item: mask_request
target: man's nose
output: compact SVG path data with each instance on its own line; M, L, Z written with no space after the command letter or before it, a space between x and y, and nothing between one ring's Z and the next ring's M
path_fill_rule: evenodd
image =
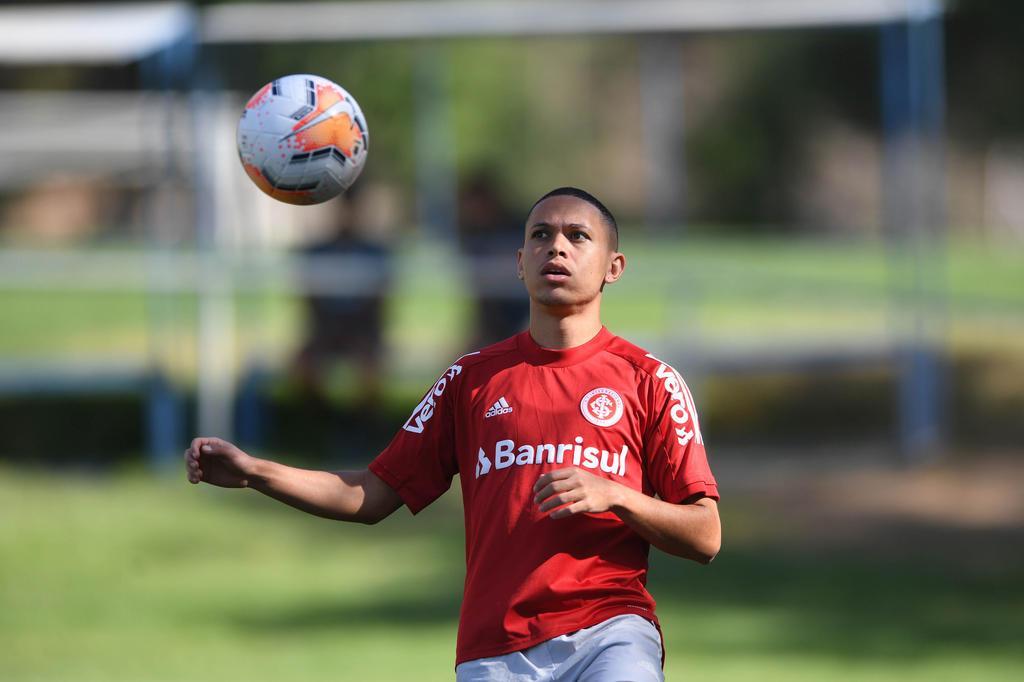
M548 250L549 257L557 255L564 257L568 254L566 249L567 239L560 233L554 236Z

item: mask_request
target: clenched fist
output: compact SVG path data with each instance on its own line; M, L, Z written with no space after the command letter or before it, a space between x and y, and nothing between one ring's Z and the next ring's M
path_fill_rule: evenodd
M195 438L184 454L187 476L191 483L205 482L217 486L229 488L246 488L254 474L257 459L247 454L229 442L216 438Z

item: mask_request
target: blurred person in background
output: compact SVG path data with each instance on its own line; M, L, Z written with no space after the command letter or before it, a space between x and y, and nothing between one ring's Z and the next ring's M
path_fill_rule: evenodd
M226 487L250 487L301 510L328 518L374 525L405 504L415 515L443 494L459 473L465 513L467 570L456 651L456 680L572 680L645 682L663 680L663 643L652 597L646 589L649 545L706 564L718 553L721 541L717 485L708 464L693 398L677 371L602 326L600 312L603 289L623 276L626 260L618 248L618 227L604 204L580 189L565 187L548 192L530 211L515 265L529 295L529 329L457 360L428 391L389 445L363 470L334 472L305 470L254 457L217 438L195 438L184 454L188 480Z
M305 337L292 362L292 372L304 400L323 411L329 403L327 388L330 370L336 363L345 362L351 366L357 378L361 413L377 414L380 403L384 351L384 320L386 299L393 279L393 255L387 232L376 227L369 217L372 200L358 184L347 192L343 201L337 201L338 208L332 229L325 239L312 244L303 251L314 269L338 267L330 258L349 259L368 275L361 290L311 294L306 298L307 324Z
M470 271L472 283L474 329L469 347L477 348L489 345L519 332L526 326L530 305L517 289L508 286L511 265L506 258L519 246L518 239L519 220L502 199L496 182L488 171L476 171L461 184L458 196L458 235L460 249ZM494 266L508 263L508 269Z

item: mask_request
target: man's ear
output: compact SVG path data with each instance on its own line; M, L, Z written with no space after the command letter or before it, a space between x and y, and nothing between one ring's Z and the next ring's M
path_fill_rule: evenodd
M604 279L604 283L615 283L622 275L626 266L626 259L624 254L620 252L613 252Z
M517 275L520 280L524 279L524 275L522 261L523 249L519 248L516 253Z

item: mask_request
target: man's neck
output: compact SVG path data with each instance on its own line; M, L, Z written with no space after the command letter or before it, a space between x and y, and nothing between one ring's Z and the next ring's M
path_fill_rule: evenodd
M555 310L531 302L529 333L534 341L544 348L559 349L571 348L582 345L594 338L600 332L602 325L599 313L599 305L589 305L582 309L573 311Z

